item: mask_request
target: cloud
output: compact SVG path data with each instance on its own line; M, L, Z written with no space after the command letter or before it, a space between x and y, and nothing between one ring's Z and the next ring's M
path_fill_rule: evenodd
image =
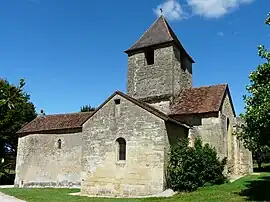
M223 31L222 33L221 31L217 33L218 36L223 37L225 35Z
M203 16L207 18L218 18L226 14L234 9L238 8L241 4L247 4L252 2L254 0L187 0L188 5L191 7L192 11L194 14Z
M181 20L185 18L186 18L186 14L183 10L182 6L180 4L177 0L167 0L162 4L158 5L154 10L154 13L158 16L162 15L161 14L160 8L161 9L163 10L163 14L167 19L171 21L176 20Z
M164 3L163 3L159 5L154 9L154 13L159 17L161 13L160 8L162 8L164 16L170 21L175 20L179 20L186 19L192 15L199 15L208 18L218 18L236 9L241 5L252 3L252 2L256 0L185 0L186 2L187 3L181 5L178 0L165 0Z

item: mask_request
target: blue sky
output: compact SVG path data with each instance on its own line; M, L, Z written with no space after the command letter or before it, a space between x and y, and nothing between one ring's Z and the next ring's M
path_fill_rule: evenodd
M31 100L35 105L38 112L42 109L48 114L55 113L65 113L79 111L80 107L86 103L96 107L116 90L126 92L127 56L123 51L129 48L157 18L158 8L163 6L163 11L173 29L186 49L196 62L193 67L193 83L195 87L228 82L237 114L243 112L244 106L242 96L245 92L245 86L248 82L248 74L262 62L257 55L257 45L262 44L269 48L270 29L263 23L270 5L269 0L166 0L143 0L129 1L123 0L109 1L69 0L1 0L0 5L0 76L17 85L20 78L25 78L27 84L24 90L31 95Z

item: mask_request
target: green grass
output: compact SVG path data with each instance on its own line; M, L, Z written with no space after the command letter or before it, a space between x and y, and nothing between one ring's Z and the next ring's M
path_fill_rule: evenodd
M247 176L236 181L235 182L216 186L203 187L196 191L191 193L180 193L173 197L169 198L148 198L134 199L102 198L92 198L68 195L68 193L75 192L79 192L79 189L26 189L28 188L18 189L15 188L11 189L0 189L1 192L5 193L30 202L87 202L164 202L177 202L194 201L198 201L202 202L205 201L209 202L214 201L220 202L237 201L270 201L270 173L262 173L261 175L257 175Z

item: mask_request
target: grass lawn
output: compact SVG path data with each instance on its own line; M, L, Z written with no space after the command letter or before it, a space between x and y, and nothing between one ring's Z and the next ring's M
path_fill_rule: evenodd
M191 193L184 193L178 194L173 197L169 198L148 198L134 199L102 198L92 198L76 196L71 196L67 193L75 192L79 192L79 189L29 189L25 188L19 189L14 188L8 189L0 189L1 192L5 193L30 202L87 202L160 202L164 201L166 202L205 201L209 202L214 201L222 202L235 201L270 201L270 173L264 173L257 175L247 176L236 181L235 182L216 186L203 187L196 191Z

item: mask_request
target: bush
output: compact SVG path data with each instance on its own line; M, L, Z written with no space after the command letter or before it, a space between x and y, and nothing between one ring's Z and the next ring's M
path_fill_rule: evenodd
M226 164L226 158L221 161L219 161L216 150L208 144L203 145L201 139L196 139L194 147L188 147L188 139L181 138L177 143L171 147L170 157L168 167L168 183L171 188L176 191L194 191L199 187L207 185L220 184L224 183L226 181L226 177L223 174L224 168Z

